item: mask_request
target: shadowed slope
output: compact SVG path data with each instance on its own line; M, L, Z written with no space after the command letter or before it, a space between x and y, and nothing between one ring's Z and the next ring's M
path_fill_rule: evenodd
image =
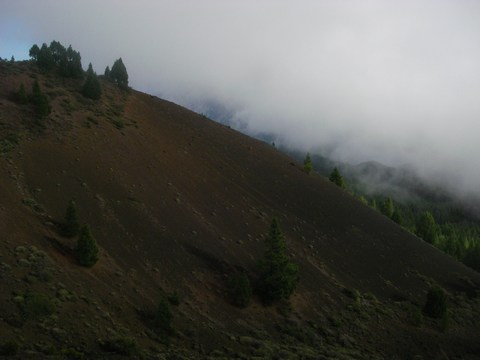
M415 237L320 176L302 171L302 166L265 143L250 138L172 103L135 91L124 93L107 83L103 83L105 96L98 102L83 99L76 91L74 82L63 83L50 74L39 77L52 100L53 112L45 121L43 133L31 133L24 121L32 114L7 98L22 82L32 82L24 71L36 71L26 64L18 74L6 71L2 86L1 121L23 134L18 145L1 160L0 234L9 241L2 244L9 252L5 263L18 261L15 245L32 244L45 250L61 270L58 279L85 296L104 300L102 305L119 326L126 328L142 345L149 346L157 337L147 335L138 310L155 306L160 295L177 291L184 300L175 319L181 334L175 341L191 346L193 353L226 347L234 349L249 348L237 336L246 334L276 343L282 336L283 317L271 308L264 308L256 301L245 311L230 306L225 293L226 278L235 270L243 269L255 276L255 266L263 251L263 238L274 215L280 220L291 256L300 267L300 284L292 300L291 321L304 328L307 320L320 325L312 331L314 342L295 341L315 348L314 343L323 340L328 351L333 351L345 333L356 341L339 346L349 349L351 357L392 354L408 344L413 354L436 354L437 339L449 337L429 328L419 329L406 325L399 314L405 314L405 306L422 306L429 284L437 283L449 291L452 299L464 293L473 294L480 285L480 275ZM90 223L101 250L99 263L90 270L79 268L65 252L59 251L58 243L64 243L50 223L61 220L70 199L76 200L82 222ZM378 298L378 302L371 301L364 311L371 312L362 327L349 328L362 316L346 311L352 300L343 294L346 287ZM461 347L467 353L475 350L476 338L468 333L476 324L463 328L460 315L453 322L458 339L450 337L444 351L454 353ZM109 318L98 319L98 334L84 337L86 343L93 344L96 336L106 336ZM25 199L31 199L45 209L37 214L25 205ZM69 322L67 317L63 326L81 334L83 326ZM94 314L96 309L86 305L78 310L79 314ZM341 328L327 331L338 316ZM388 308L382 316L374 303ZM413 344L411 335L422 340ZM60 310L68 314L69 305Z

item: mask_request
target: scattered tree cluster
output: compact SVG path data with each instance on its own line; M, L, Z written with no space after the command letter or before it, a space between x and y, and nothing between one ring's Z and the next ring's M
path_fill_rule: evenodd
M98 260L98 247L89 225L85 224L80 227L76 205L74 201L70 201L65 213L64 221L61 225L61 234L66 237L72 238L78 236L77 243L75 249L75 256L78 263L83 266L90 267L94 265Z
M30 95L27 95L24 84L21 82L19 89L15 94L15 99L17 103L24 105L30 103L34 106L36 114L40 119L50 114L51 108L48 98L41 90L40 85L37 79L35 79L32 85L32 90Z
M370 201L370 206L391 219L409 231L448 254L454 257L473 269L480 270L480 222L461 209L449 207L443 207L433 202L422 202L408 203L396 202L390 197L385 198L373 197Z
M29 55L36 64L42 69L48 71L57 68L61 76L76 78L83 77L83 70L81 62L81 56L79 52L74 50L70 45L66 49L60 42L53 40L48 47L44 42L40 48L38 45L34 44L29 51Z
M42 69L46 71L57 69L59 74L64 77L77 78L83 78L85 74L84 73L81 62L81 55L70 46L66 49L60 42L53 40L49 46L45 43L40 47L36 44L31 47L29 54L32 60ZM92 64L90 63L86 73L86 79L82 87L81 91L84 96L91 99L96 100L100 99L102 92L100 82L96 74L93 70ZM128 84L128 74L127 76L127 86Z

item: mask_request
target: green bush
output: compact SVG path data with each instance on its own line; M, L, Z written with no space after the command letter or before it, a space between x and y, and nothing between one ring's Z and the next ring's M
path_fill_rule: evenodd
M29 293L26 297L24 303L24 310L27 316L32 317L30 318L36 319L51 315L55 312L55 305L52 301L47 295L36 293Z
M28 98L26 92L25 87L23 83L21 83L18 91L16 94L16 101L20 104L24 104L28 103Z
M434 287L428 290L426 302L423 310L426 315L433 318L440 318L444 317L447 311L447 298L445 292L442 288L438 287Z
M174 334L174 330L171 323L172 323L173 315L170 308L170 305L167 299L161 298L158 305L156 313L154 319L154 327L162 333L163 335L170 336Z
M228 290L230 299L234 305L242 308L247 307L250 301L252 294L252 290L248 276L244 273L239 273L231 276L228 281Z

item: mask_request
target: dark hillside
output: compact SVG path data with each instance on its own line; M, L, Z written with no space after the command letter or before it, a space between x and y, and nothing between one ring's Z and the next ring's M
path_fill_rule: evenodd
M146 357L176 353L185 357L266 358L412 358L415 354L434 359L439 356L473 358L480 353L479 336L480 312L479 303L480 275L412 235L317 174L306 175L301 165L269 146L172 103L132 90L128 93L103 80L103 97L98 101L84 99L79 91L82 82L39 73L31 63L0 64L0 143L4 148L0 163L0 217L1 261L0 337L18 342L21 352L46 354L48 346L55 355L74 350L92 356L101 352L98 339L134 338ZM274 216L279 219L292 260L300 266L300 284L291 299L291 311L282 306L264 307L256 297L246 309L238 309L229 302L226 287L228 275L243 269L253 278L264 248L263 239ZM78 267L71 253L74 241L60 237L55 224L62 221L67 205L72 198L76 202L81 223L89 223L100 247L100 260L91 268ZM181 305L173 308L175 335L166 346L164 338L153 330L143 314L155 308L161 296L178 293ZM450 305L448 327L439 320L423 319L421 325L412 320L424 304L428 288L436 284L447 290ZM12 100L22 81L29 90L36 75L53 108L47 117L37 121L31 109ZM34 316L22 317L32 292L46 294L55 305L54 314L39 319ZM50 276L43 280L35 271L38 259L48 259Z

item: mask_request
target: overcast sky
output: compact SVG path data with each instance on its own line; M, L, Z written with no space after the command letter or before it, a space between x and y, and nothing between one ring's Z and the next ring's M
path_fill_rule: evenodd
M409 163L430 174L449 176L457 187L480 193L480 0L351 1L209 0L173 1L153 0L120 1L66 0L2 0L0 7L0 57L26 57L31 44L57 40L81 52L84 69L90 61L99 74L117 58L122 57L129 73L131 87L162 96L184 104L198 104L214 101L225 105L249 133L271 132L277 135L279 142L306 150L330 148L330 155L338 160L354 162L376 160L391 165Z

